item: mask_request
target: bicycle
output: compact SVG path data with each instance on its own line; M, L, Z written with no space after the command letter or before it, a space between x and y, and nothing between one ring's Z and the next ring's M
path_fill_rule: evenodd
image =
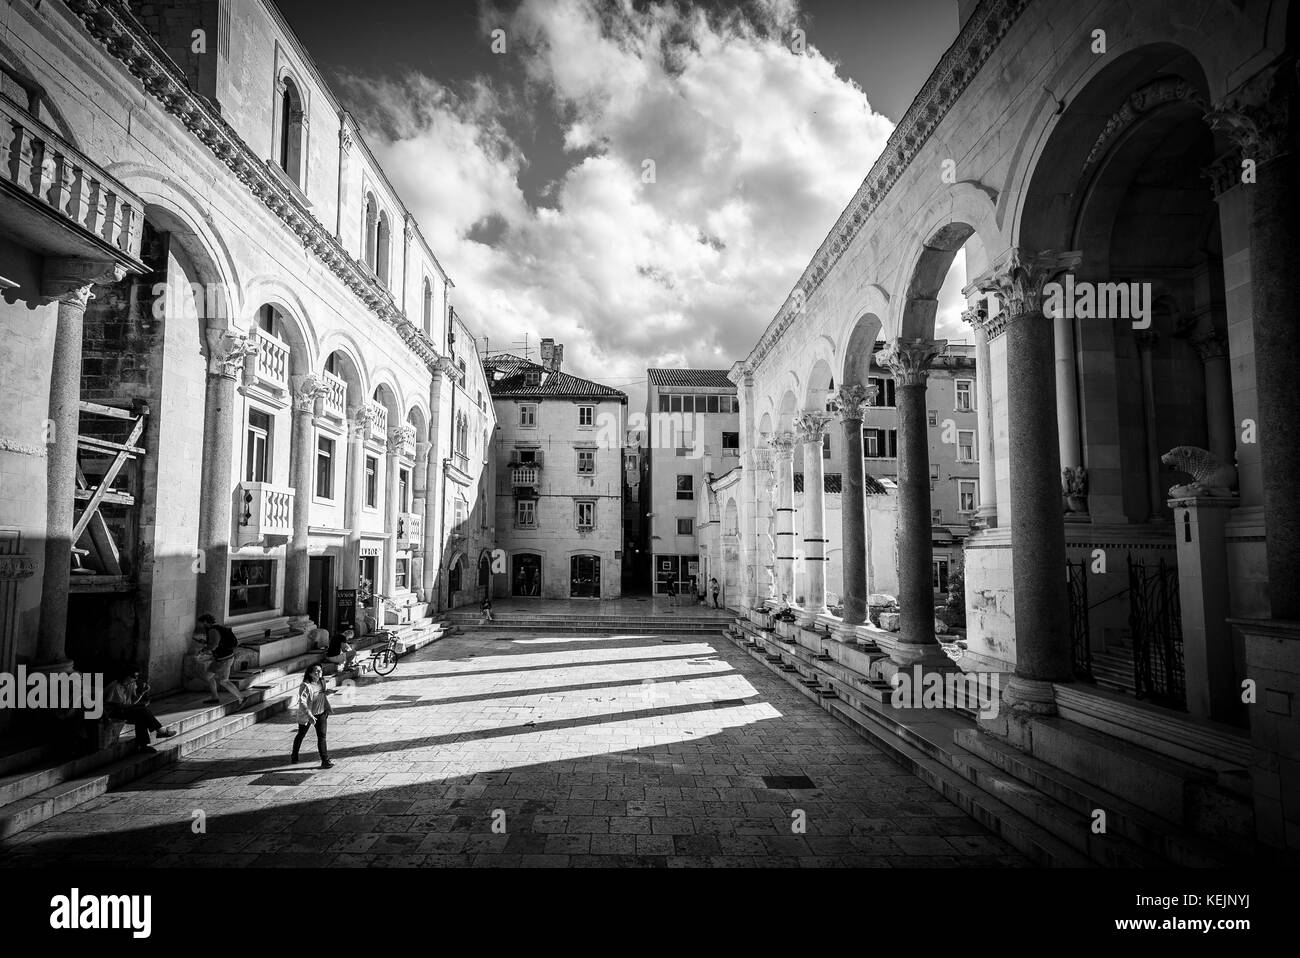
M383 639L385 645L367 650L369 654L364 658L359 658L351 665L350 670L355 671L358 675L370 671L382 676L387 676L395 670L397 663L397 634L391 630L379 630L374 634Z

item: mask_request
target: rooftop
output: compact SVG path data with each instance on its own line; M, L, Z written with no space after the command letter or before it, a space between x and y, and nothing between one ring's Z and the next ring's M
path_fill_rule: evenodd
M671 369L650 368L647 371L650 384L658 386L702 388L713 388L736 389L736 384L729 379L727 369L691 369L687 368Z
M627 403L626 394L611 387L558 371L549 371L543 366L510 353L502 353L484 357L483 364L488 380L490 392L493 398L589 398L614 399ZM538 374L530 382L529 371Z

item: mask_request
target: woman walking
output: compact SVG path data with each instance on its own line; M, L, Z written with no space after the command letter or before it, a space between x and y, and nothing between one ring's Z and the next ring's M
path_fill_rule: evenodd
M311 665L306 671L298 691L297 708L298 728L293 744L291 762L298 763L301 744L309 728L315 727L318 748L322 769L333 768L333 763L329 760L326 737L328 716L333 712L328 700L321 665Z

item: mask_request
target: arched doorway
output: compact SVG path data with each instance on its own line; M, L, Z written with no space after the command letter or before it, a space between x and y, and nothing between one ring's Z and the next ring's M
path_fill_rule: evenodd
M516 597L534 598L542 595L542 557L535 553L520 553L511 558L511 596Z

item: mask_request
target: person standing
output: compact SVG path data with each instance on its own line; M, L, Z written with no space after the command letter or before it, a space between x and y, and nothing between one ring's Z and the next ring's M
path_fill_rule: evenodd
M720 585L715 576L709 579L709 584L712 594L714 609L719 608L719 601Z
M156 751L150 744L150 732L154 732L160 739L174 736L177 732L164 728L147 706L149 685L139 681L139 668L133 665L123 667L116 679L105 690L106 717L109 721L131 723L135 728L136 747L140 752L151 753Z
M205 704L220 704L219 685L234 695L238 709L244 706L244 696L236 684L230 681L230 673L236 650L239 644L237 636L228 626L217 624L213 615L205 613L198 618L198 623L205 629L208 643L207 650L214 656L206 678L211 695Z
M310 728L315 728L322 770L332 768L334 763L329 759L326 737L328 716L332 713L321 666L317 664L310 666L305 672L297 695L297 713L298 727L293 744L291 762L298 763L301 744Z
M667 594L670 600L670 603L674 606L678 606L678 594L675 582L670 579L667 583Z

